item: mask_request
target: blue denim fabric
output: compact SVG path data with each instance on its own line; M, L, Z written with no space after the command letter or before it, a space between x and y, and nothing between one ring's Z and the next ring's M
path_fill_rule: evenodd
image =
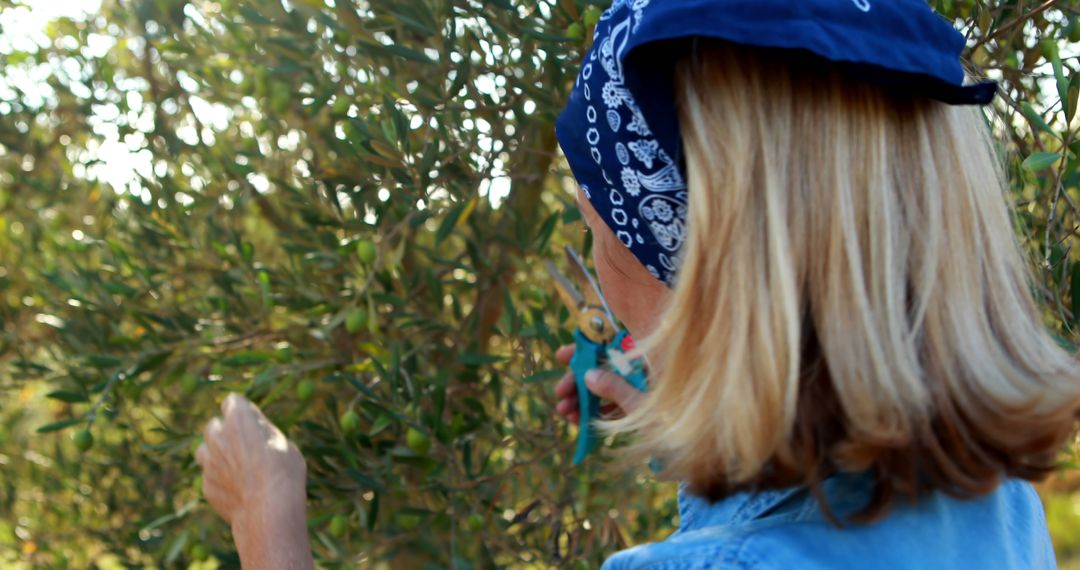
M601 570L662 570L823 569L928 570L932 569L1041 570L1057 568L1041 502L1032 487L1026 482L1010 480L999 486L993 493L974 500L959 500L937 492L913 504L901 500L885 519L868 525L845 523L841 529L829 523L808 491L802 488L735 495L712 505L679 489L680 528L664 542L648 544L619 552L607 560ZM840 475L826 481L824 488L834 512L841 517L857 512L869 498L869 479L854 475Z

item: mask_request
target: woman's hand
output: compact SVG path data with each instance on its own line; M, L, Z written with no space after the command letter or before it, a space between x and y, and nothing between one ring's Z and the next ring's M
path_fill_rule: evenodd
M615 418L635 409L643 394L615 372L595 369L586 374L586 383L590 392L609 403L600 407L604 417ZM577 386L573 372L568 370L555 386L555 394L560 399L556 407L556 412L572 422L578 422L580 418L579 406L577 394ZM556 359L564 365L568 366L575 351L575 344L561 346L556 353Z
M289 569L313 568L306 527L306 465L298 449L250 401L236 394L230 394L221 405L222 417L212 419L204 429L204 441L196 451L195 461L203 468L203 491L207 500L219 515L231 525L242 565L246 568Z

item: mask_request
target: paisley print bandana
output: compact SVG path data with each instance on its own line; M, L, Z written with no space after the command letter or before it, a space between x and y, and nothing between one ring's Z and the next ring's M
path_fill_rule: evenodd
M594 38L556 127L558 140L581 188L602 219L653 276L672 286L679 266L679 254L686 237L687 192L685 168L674 100L673 71L676 60L693 46L692 37L710 37L760 47L798 50L832 61L855 78L951 104L985 104L991 101L998 87L992 81L967 86L960 59L965 40L950 24L932 11L923 0L615 0L596 26Z

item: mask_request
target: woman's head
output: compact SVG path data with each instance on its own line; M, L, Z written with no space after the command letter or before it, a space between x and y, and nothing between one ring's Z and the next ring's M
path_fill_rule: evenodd
M931 486L964 496L988 491L1004 476L1036 477L1052 469L1058 448L1071 431L1080 400L1080 371L1046 331L1031 296L1024 261L1013 237L999 166L979 110L889 94L882 88L861 84L810 58L716 43L701 46L677 67L676 88L688 183L687 235L677 281L667 298L634 287L614 292L602 258L621 259L620 271L632 276L644 271L628 254L620 258L601 243L597 263L609 301L619 315L642 302L621 302L624 295L664 300L648 336L638 339L652 366L651 391L641 407L609 428L637 432L637 450L661 456L671 475L689 480L696 491L713 496L744 487L816 483L835 470L872 471L879 483L873 507L887 507L897 494L913 496Z

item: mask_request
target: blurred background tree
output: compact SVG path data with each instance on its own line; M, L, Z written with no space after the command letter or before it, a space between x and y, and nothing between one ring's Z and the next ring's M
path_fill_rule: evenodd
M640 472L612 472L596 459L577 469L569 461L575 428L553 418L554 348L569 339L565 312L551 293L540 260L556 257L560 244L582 242L569 174L558 152L553 126L603 3L578 0L104 0L85 13L48 17L38 29L24 29L46 2L0 0L0 469L0 566L17 568L238 567L227 529L201 500L192 454L202 427L227 391L247 393L302 448L309 465L310 530L317 558L324 567L462 568L592 566L625 545L661 538L676 525L675 489ZM1080 255L1073 251L1080 198L1080 150L1075 117L1080 86L1080 10L1074 1L933 1L967 35L973 67L1002 82L1002 96L990 113L1013 183L1018 233L1038 269L1037 291L1047 307L1047 323L1069 344L1080 321ZM1063 566L1080 554L1080 487L1065 470L1043 492Z

